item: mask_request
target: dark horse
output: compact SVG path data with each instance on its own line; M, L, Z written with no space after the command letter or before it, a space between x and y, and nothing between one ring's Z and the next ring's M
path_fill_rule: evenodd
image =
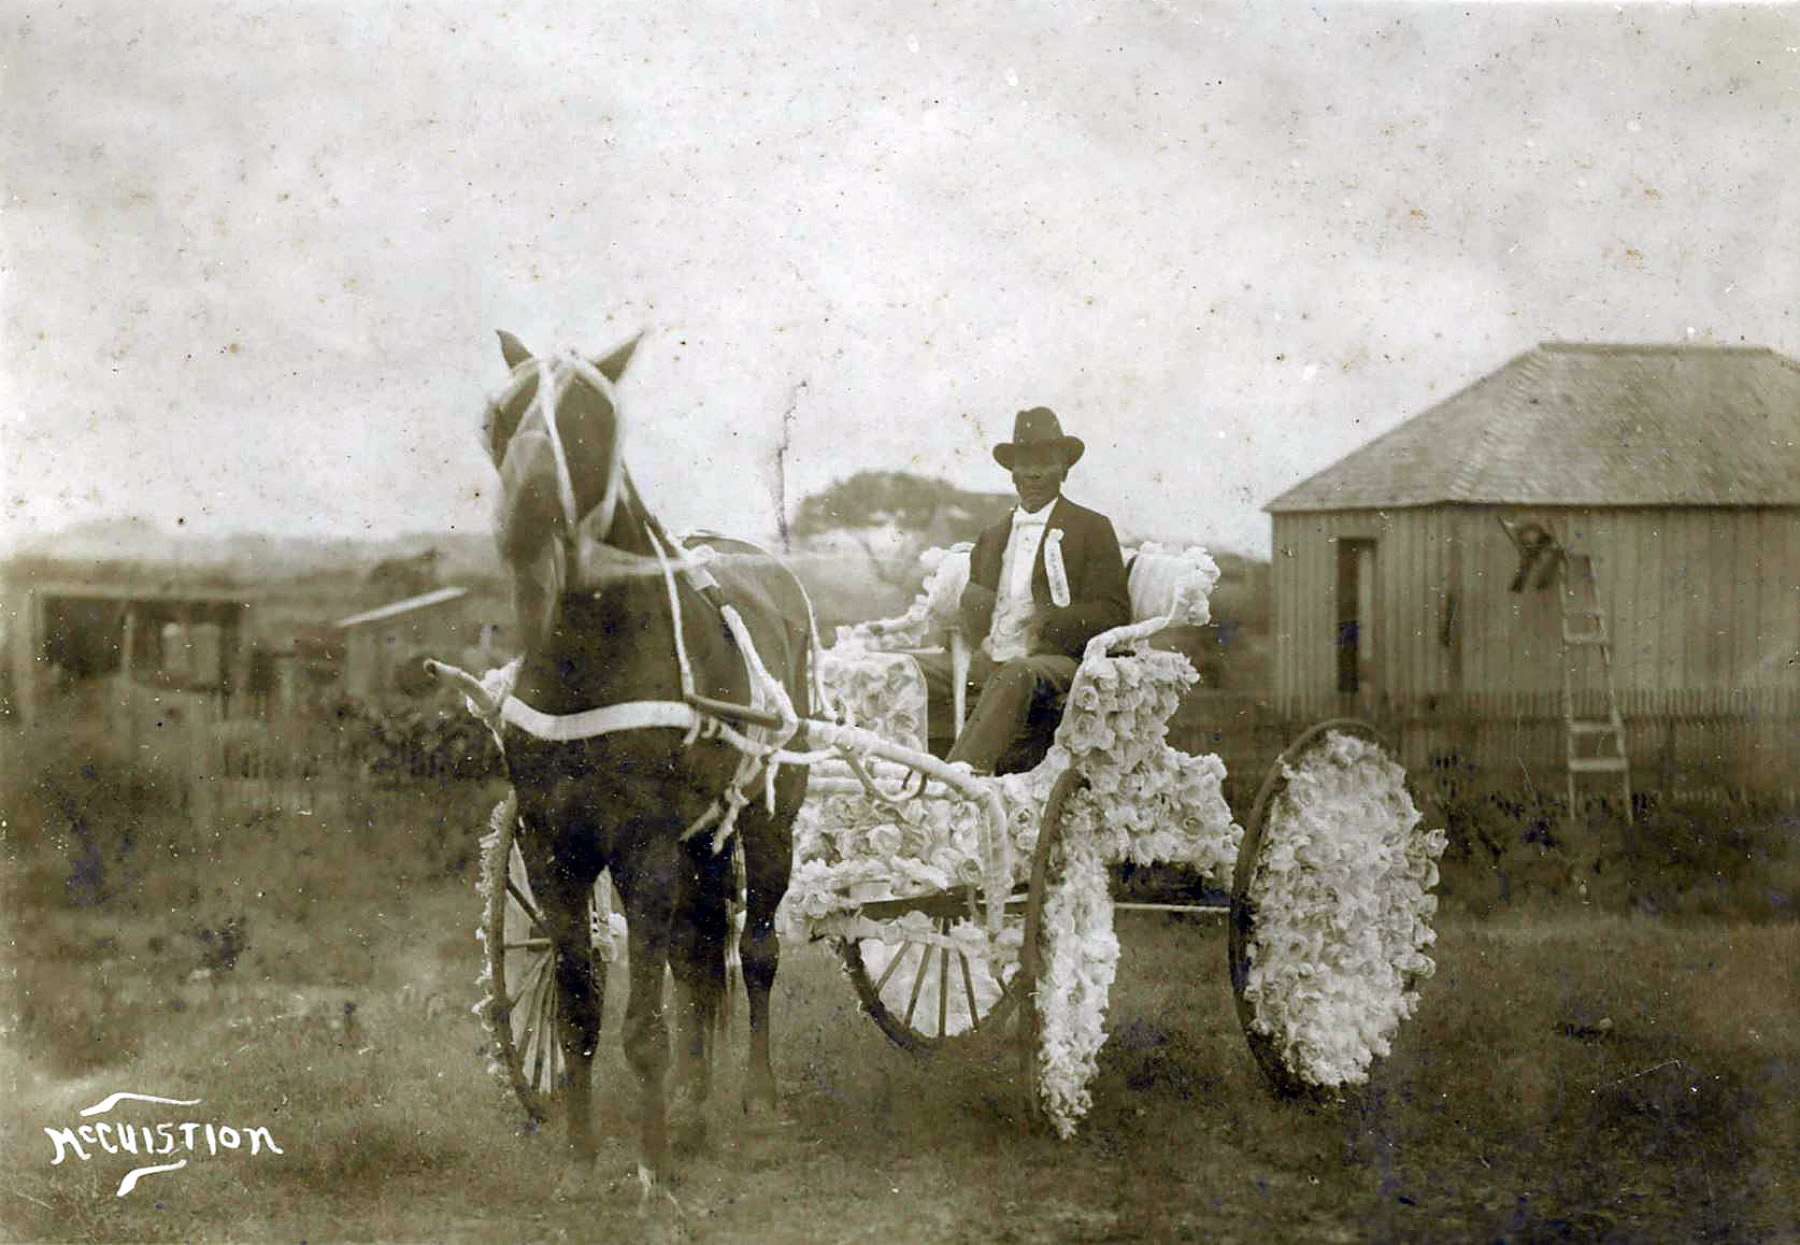
M518 589L525 648L512 696L544 714L561 716L642 702L683 702L685 693L738 706L752 703L754 677L720 610L735 606L767 670L783 684L795 713L806 716L811 630L806 595L789 571L745 545L718 543L731 554L705 564L717 587L669 571L671 543L644 506L622 466L623 415L613 389L636 340L592 363L572 356L538 359L504 332L500 340L513 379L487 409L486 445L503 479L498 540ZM667 725L640 726L583 738L544 738L508 722L501 736L521 815L521 849L553 941L562 1024L558 1035L568 1062L568 1140L579 1162L596 1154L590 1115L591 1065L601 1024L602 996L584 916L586 900L602 869L609 870L629 923L629 994L623 1032L624 1052L640 1084L640 1174L647 1190L669 1172L670 1136L665 1088L671 1050L664 1006L665 964L676 982L677 1084L698 1114L710 1087L711 1032L724 996L729 897L735 888L730 850L715 843L718 808L739 777L744 754L725 740ZM751 1035L744 1107L774 1109L768 1006L780 952L773 919L790 877L792 824L807 787L804 766L780 768L769 808L761 777L749 784L735 823L744 850L747 909L739 943ZM679 649L692 675L685 689Z

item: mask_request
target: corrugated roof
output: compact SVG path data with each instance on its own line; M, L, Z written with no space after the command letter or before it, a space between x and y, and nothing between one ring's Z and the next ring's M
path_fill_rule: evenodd
M470 590L466 587L452 586L442 588L417 596L401 600L338 620L333 626L340 629L346 629L391 619L409 613L433 607L466 596Z
M1609 506L1744 506L1800 504L1800 364L1765 348L1670 345L1605 345L1550 342L1520 356L1298 485L1265 506L1268 512L1411 507L1445 502Z

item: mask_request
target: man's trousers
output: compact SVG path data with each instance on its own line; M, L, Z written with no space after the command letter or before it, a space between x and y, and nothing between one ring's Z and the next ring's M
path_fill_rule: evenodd
M1023 736L1030 718L1071 687L1078 664L1074 658L1056 654L1036 654L997 664L977 647L970 655L969 690L979 692L969 719L946 759L965 762L976 770L990 774L1009 746ZM926 680L932 719L943 713L946 723L952 699L951 661L948 654L924 654L917 657Z

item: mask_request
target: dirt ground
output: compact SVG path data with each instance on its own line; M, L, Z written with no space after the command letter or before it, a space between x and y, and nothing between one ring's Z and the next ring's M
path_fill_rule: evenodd
M777 1070L784 1083L783 1122L753 1130L735 1108L736 1044L715 1101L709 1145L685 1159L677 1211L638 1218L617 1007L610 1009L596 1103L604 1135L595 1197L559 1201L556 1139L526 1127L507 1092L484 1073L476 1020L475 896L465 882L418 885L298 947L171 983L156 974L145 930L116 924L104 949L58 969L66 1011L86 1010L88 1027L17 1024L0 1178L0 1226L14 1240L318 1240L547 1241L653 1237L715 1241L1800 1240L1800 930L1790 925L1677 924L1580 914L1447 923L1419 1012L1365 1090L1330 1108L1276 1100L1260 1080L1231 1010L1222 922L1122 914L1123 955L1092 1113L1073 1142L1059 1142L1032 1118L1016 1051L998 1044L922 1063L891 1047L863 1017L827 946L790 946L777 991ZM140 1160L101 1153L56 1164L48 1129L79 1125L78 1111L119 1090L204 1100L192 1108L125 1103L110 1114L121 1123L184 1119L266 1127L283 1153L205 1152L117 1197L120 1176ZM40 940L79 943L90 931L55 921L35 927ZM95 1037L104 1045L72 1063L67 1042Z

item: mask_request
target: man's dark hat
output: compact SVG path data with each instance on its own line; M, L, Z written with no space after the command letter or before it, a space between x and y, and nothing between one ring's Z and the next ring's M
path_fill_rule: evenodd
M1013 440L996 445L993 450L994 457L1005 469L1012 470L1014 451L1025 446L1049 444L1060 447L1068 466L1073 466L1085 452L1085 445L1078 437L1064 435L1056 414L1047 407L1036 407L1016 413Z

